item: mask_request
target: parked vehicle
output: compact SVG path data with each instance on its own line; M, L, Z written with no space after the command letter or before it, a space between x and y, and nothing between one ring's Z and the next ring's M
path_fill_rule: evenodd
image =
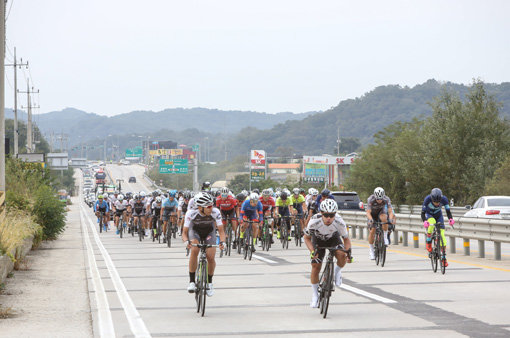
M338 209L349 210L364 210L364 206L359 196L356 192L336 191L330 193L334 196L334 198L338 205Z
M129 177L128 183L136 183L136 177L132 176L133 177Z
M510 196L482 196L477 200L473 206L466 206L467 209L469 209L463 217L478 217L483 218L506 219L510 219Z

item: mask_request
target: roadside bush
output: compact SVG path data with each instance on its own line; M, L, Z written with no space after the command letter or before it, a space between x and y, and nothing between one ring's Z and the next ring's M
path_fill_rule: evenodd
M59 201L50 187L46 186L40 186L35 194L35 202L32 209L33 214L36 222L42 226L43 232L43 240L54 240L64 231L65 225L65 205Z
M30 214L26 211L16 210L10 210L7 214L4 222L0 226L0 254L8 254L14 261L15 257L11 253L23 244L23 240L33 235L34 237L34 243L39 243L42 233L42 228L32 219Z
M30 206L30 201L24 196L23 195L16 191L8 190L6 193L6 206L8 210L13 210L11 209L20 210L29 210Z

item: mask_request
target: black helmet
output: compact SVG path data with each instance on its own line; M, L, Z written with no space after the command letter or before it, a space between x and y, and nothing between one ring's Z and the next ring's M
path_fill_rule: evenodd
M442 198L443 197L442 192L439 188L435 188L431 191L430 195L433 202L440 202Z
M212 184L208 181L205 181L202 185L202 190L209 190L211 185Z
M300 193L305 193L305 189L302 188L298 189L300 190Z
M323 191L322 189L321 195L324 197L328 197L330 194L330 192L326 187Z
M287 198L288 197L286 192L284 191L282 191L280 195L280 197L282 200L286 200Z
M240 201L244 201L246 198L246 196L244 194L240 193L236 195L236 199Z

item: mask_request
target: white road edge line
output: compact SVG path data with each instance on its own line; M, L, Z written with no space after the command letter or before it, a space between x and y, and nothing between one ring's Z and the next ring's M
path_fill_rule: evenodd
M347 285L343 283L340 287L341 288L354 293L379 301L383 303L397 303L397 301L393 300L368 292L365 291L352 286Z
M277 264L277 262L260 256L255 254L252 254L252 257L259 260L264 261L268 263Z
M98 312L98 325L100 337L115 337L115 333L109 304L98 268L97 263L94 257L93 250L90 240L85 220L83 216L83 211L80 209L80 219L87 249L87 255L90 274L92 278L92 283L95 293L96 304Z
M84 212L89 222L96 243L101 252L101 253L106 264L113 284L126 316L131 330L135 337L152 337L146 326L141 316L137 310L119 275L111 258L101 241L93 222L88 214L86 213L82 202L80 202L80 206Z

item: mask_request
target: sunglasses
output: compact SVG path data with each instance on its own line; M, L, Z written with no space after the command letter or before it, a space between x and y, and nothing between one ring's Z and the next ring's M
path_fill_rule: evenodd
M322 217L329 218L334 218L336 214L337 213L322 213Z
M212 209L213 207L213 205L210 205L203 208Z

